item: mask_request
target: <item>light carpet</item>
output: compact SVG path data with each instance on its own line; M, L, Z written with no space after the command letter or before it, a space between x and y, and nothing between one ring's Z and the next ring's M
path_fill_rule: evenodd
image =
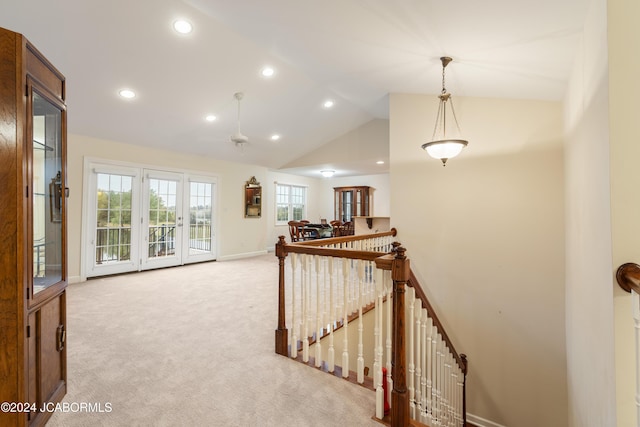
M277 325L278 261L273 254L240 260L205 263L91 280L69 286L67 290L67 322L68 392L63 401L69 404L69 412L55 412L47 425L52 427L101 426L381 426L371 418L375 411L375 394L371 391L274 353L274 331ZM101 411L75 411L83 402L100 405Z

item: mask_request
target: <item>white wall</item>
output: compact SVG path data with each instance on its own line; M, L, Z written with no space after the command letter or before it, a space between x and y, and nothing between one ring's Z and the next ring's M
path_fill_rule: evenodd
M566 129L567 137L565 146L566 194L566 320L569 405L569 425L577 427L616 426L614 362L612 263L609 166L608 79L607 69L606 0L597 0L593 4L584 27L582 47L578 53L565 102Z
M640 13L640 2L623 0L608 0L606 4L607 21L605 22L608 40L609 90L609 125L611 196L611 214L613 263L610 278L618 267L625 262L640 263L640 200L637 196L640 182L640 169L637 164L640 157L640 125L638 103L640 96L640 85L637 80L640 75L640 33L638 29L638 17ZM638 421L635 399L635 351L633 325L631 314L631 297L613 283L613 294L615 317L615 343L617 418L617 426L636 426ZM602 16L606 6L600 6Z
M437 96L391 94L390 99L391 217L398 230L398 240L406 246L412 267L440 317L457 350L468 355L470 366L468 378L468 410L471 415L507 426L530 427L564 427L567 423L567 408L564 306L564 237L562 123L562 108L559 102L524 101L456 97L456 109L462 130L470 144L459 157L449 160L446 167L423 152L419 146L430 137L432 126L431 118L436 119Z
M368 170L374 169L376 174L380 167L387 169L383 166L378 167L375 163L380 160L387 161L389 154L389 125L388 120L380 119L374 119L359 127L324 144L320 147L296 159L282 168L294 168L310 166L318 166L318 172L323 169L336 169L336 163L340 166L336 172L353 175L354 167L361 171L363 166Z

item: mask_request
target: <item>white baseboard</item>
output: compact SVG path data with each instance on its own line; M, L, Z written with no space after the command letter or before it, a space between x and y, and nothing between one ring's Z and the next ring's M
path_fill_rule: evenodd
M218 257L217 258L218 261L226 261L238 259L248 258L267 254L267 250L263 250L261 251L257 251L245 253L236 254Z
M467 422L474 425L474 426L481 427L506 427L506 426L493 422L472 414L468 413L467 414Z
M83 281L81 277L82 276L72 276L68 277L68 282L69 284L78 283Z

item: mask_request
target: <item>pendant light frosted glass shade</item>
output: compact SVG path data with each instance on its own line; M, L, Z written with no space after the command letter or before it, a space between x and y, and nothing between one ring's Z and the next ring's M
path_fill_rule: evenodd
M450 140L445 140L433 141L422 145L422 147L433 158L442 160L445 164L447 159L455 157L460 154L462 150L468 143L468 141L459 139L452 139Z
M445 69L448 63L453 60L448 57L441 57L442 65L442 91L438 98L440 99L433 133L431 141L422 145L422 148L432 157L441 160L444 166L449 159L459 155L462 150L469 142L460 138L460 130L454 108L451 94L446 91L445 84Z

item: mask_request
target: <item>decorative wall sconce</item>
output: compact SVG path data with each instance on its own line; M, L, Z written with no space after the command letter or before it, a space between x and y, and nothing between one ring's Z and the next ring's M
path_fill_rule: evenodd
M245 195L245 218L261 218L261 204L262 188L260 184L256 179L255 176L252 176L249 181L246 182L244 191Z

